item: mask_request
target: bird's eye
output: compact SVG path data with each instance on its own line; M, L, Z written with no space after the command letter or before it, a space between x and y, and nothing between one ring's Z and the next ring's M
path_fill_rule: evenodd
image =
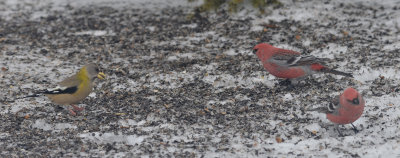
M259 49L253 49L253 53L256 54L258 50Z
M353 104L358 105L359 103L359 99L358 98L354 98L352 101Z
M95 68L95 70L98 74L99 71L99 68Z

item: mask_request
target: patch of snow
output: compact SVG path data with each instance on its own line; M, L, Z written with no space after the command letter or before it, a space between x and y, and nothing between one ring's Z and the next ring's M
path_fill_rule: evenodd
M358 73L354 73L354 78L359 81L365 82L374 80L380 77L380 76L384 76L386 78L399 80L400 78L399 73L399 69L397 69L389 67L384 67L380 69L372 69L368 67L363 66L356 72Z
M198 24L197 23L194 23L190 24L185 24L180 27L185 27L194 29L194 28L198 27Z
M125 135L121 133L117 134L111 133L107 133L93 132L91 133L87 133L79 134L79 137L83 138L83 139L101 144L114 143L114 142L118 143L122 143L128 145L137 145L142 143L144 139L148 137L148 136L129 135Z
M227 49L229 50L222 52L227 55L234 56L237 54L234 49Z
M311 53L313 56L321 58L325 58L334 59L335 55L337 55L341 53L347 53L348 48L344 46L340 46L336 44L331 43L321 51L322 50L315 50L312 52Z
M125 120L120 120L118 121L121 126L142 126L146 123L145 122L144 120L138 122L132 119L123 119Z
M178 59L177 56L170 56L166 59L169 61L173 61Z
M283 98L284 101L289 101L294 99L293 96L289 93L288 93L284 95Z
M84 35L99 36L114 36L115 34L115 33L111 31L99 30L89 30L87 31L77 32L73 34L78 36L80 35Z
M312 132L313 131L320 131L321 127L320 125L316 123L311 123L313 124L310 124L304 127L306 129Z
M58 130L71 129L75 129L78 127L76 126L68 123L64 123L50 124L45 121L47 120L42 119L38 119L38 121L37 119L33 125L32 123L32 128L36 128L41 129L46 131L53 130L51 131Z
M146 27L149 31L153 31L152 32L156 30L156 27L154 26L148 26Z
M5 110L7 111L2 111L2 113L6 113L8 112L15 113L25 108L31 108L44 106L41 104L40 103L46 102L38 98L34 98L36 99L40 102L34 103L30 102L32 103L27 102L22 99L23 100L17 100L16 103L18 104L13 104L9 111Z

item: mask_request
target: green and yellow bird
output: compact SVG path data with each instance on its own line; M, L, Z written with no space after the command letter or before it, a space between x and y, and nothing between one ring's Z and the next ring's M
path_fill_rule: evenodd
M76 111L82 111L84 108L77 107L76 104L84 99L92 92L93 88L93 82L95 78L103 79L107 76L103 72L99 72L98 68L95 64L91 63L81 68L79 72L72 76L67 78L57 84L59 85L55 88L41 91L33 95L27 96L28 97L34 97L38 96L42 94L46 95L51 101L57 104L66 105L70 105L74 108L69 110L72 115L76 115Z

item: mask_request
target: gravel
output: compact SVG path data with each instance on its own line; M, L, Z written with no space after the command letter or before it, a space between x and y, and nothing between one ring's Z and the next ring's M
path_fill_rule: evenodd
M36 1L0 1L0 122L0 157L205 157L388 157L400 156L399 113L399 82L399 40L400 4L396 1L377 2L373 1L290 1L282 0L284 7L276 8L270 7L264 15L247 6L237 13L230 13L221 9L206 13L194 13L192 9L201 2L189 3L184 0L174 1L155 1L148 4L141 0L127 1L61 1L40 0ZM274 77L264 70L257 58L252 52L252 47L261 42L266 42L278 47L295 50L303 53L332 59L331 67L354 74L354 79L326 74L314 74L295 86L281 84L283 80ZM75 72L87 62L94 62L99 64L108 78L103 81L96 81L96 87L93 93L79 105L86 109L77 116L70 116L63 106L53 104L45 97L14 100L15 98L31 94L37 90L53 86L59 81ZM329 99L339 94L350 85L362 93L366 101L365 111L361 118L354 123L360 132L355 134L349 125L339 126L344 136L339 136L331 122L323 114L305 111L309 108L328 105Z

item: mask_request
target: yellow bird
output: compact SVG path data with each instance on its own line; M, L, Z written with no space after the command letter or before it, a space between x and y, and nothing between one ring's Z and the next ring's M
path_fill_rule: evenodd
M35 97L40 95L38 94L44 94L53 102L57 104L66 105L70 105L74 108L69 110L72 115L76 115L76 111L81 111L85 108L81 108L74 105L84 99L92 92L93 88L93 82L96 77L100 79L104 79L106 77L104 73L99 71L98 67L94 63L90 63L81 68L79 72L72 76L67 78L63 81L59 82L57 88L45 90L32 95L26 97Z

